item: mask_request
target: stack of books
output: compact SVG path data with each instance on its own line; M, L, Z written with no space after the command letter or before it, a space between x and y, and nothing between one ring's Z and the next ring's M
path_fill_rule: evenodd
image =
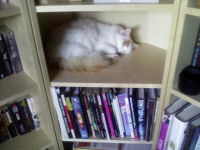
M13 31L8 28L4 26L0 26L0 79L4 78L5 77L22 71L23 69L19 54L15 38L14 33Z
M70 138L89 138L91 135L93 138L106 139L113 139L117 137L129 137L134 140L144 140L151 141L153 132L154 123L156 116L156 109L158 105L158 100L160 96L160 89L151 89L153 88L146 89L142 88L138 89L128 88L123 89L113 88L80 88L60 87L52 88L52 92L54 103L57 113L63 139Z
M161 126L160 135L158 141L157 150L196 150L200 149L200 108L197 107L187 102L182 99L177 99L176 101L166 108L164 112Z
M0 118L0 143L1 143L9 139L11 139L19 135L23 135L32 131L35 129L38 130L40 129L40 122L38 117L37 112L33 98L28 98L21 100L1 109Z

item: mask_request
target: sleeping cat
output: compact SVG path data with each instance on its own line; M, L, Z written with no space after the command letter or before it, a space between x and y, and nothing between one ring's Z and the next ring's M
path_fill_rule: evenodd
M106 24L95 20L90 18L79 18L79 19L71 21L58 27L50 34L47 45L47 61L51 66L58 67L62 69L73 71L88 71L95 72L102 68L106 67L118 60L122 53L123 54L131 52L132 49L137 47L137 45L133 43L130 36L131 32L130 28L125 29L118 25L110 24Z

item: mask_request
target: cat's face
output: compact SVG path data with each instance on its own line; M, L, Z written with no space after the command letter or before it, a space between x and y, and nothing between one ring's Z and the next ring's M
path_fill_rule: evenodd
M117 43L117 47L118 53L123 54L132 52L130 51L136 47L136 44L134 44L130 36L131 32L131 29L129 28L126 29L120 28L116 36Z

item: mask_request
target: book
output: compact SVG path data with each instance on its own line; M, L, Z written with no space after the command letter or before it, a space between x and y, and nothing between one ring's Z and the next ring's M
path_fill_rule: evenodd
M126 109L128 120L129 125L130 133L132 139L135 139L134 131L133 126L132 118L129 104L130 100L129 102L128 88L125 88L125 101Z
M29 132L35 129L34 123L32 118L31 113L26 100L24 99L22 100L19 102L18 101L19 105L19 106L22 111L21 115L22 113L22 121L27 132Z
M144 88L139 88L137 91L137 105L138 113L137 111L138 115L138 127L139 139L141 140L145 140L145 110L146 112L145 107L145 93Z
M40 129L40 122L37 111L35 103L33 98L27 98L26 100L31 113L31 115L34 125L35 129L38 130Z
M19 54L16 41L15 38L14 32L10 29L5 26L1 26L0 28L0 32L5 40L6 47L8 52L12 68L12 71L13 69L14 73L17 73L23 71L23 69Z
M82 109L80 100L78 96L79 92L79 89L77 88L76 87L72 97L71 95L71 98L72 104L74 108L74 112L76 117L76 122L79 128L80 133L82 138L88 138L89 136L88 137L88 132L86 126L85 120L84 118Z
M123 120L123 124L125 131L126 136L130 136L130 130L128 117L126 105L125 98L125 93L122 93L117 95L120 107L122 118Z
M23 119L25 118L22 118L22 111L19 105L19 103L15 103L11 104L8 108L14 121L15 126L17 130L18 134L22 135L26 133L27 133L25 126L23 123Z
M8 138L9 140L9 135L3 120L0 114L0 143L1 143L7 140Z
M175 115L175 117L172 126L170 137L169 136L168 150L180 150L183 140L184 136L184 132L187 126L188 126L188 122L198 115L200 114L200 109L197 107L193 105L189 105Z
M64 118L62 116L62 112L58 102L58 96L57 98L56 88L52 87L51 88L51 92L53 99L53 101L56 112L58 119L59 124L61 132L61 137L64 141L64 139L68 139L69 137L66 126L65 127Z
M180 112L183 109L189 105L189 103L182 99L176 99L175 101L166 108L163 114L163 118L161 124L160 136L159 137L157 146L157 150L167 150L169 142L169 140L172 128L173 121L176 113Z
M130 108L132 121L133 125L134 137L135 140L139 140L139 137L137 127L137 104L136 100L135 93L136 90L132 88L129 88L128 93Z
M1 111L2 118L0 118L2 122L3 121L4 122L8 132L10 136L10 138L13 138L17 136L18 135L14 124L13 119L12 119L8 109L7 108Z

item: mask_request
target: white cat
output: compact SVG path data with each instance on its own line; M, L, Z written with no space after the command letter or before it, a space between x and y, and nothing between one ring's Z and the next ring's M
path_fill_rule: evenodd
M94 72L102 68L106 67L114 61L118 60L119 56L123 54L131 52L132 49L137 47L137 45L133 43L130 36L131 32L130 28L124 29L118 25L108 24L102 23L93 19L89 18L81 18L62 25L58 27L50 34L47 45L47 50L46 54L47 56L47 60L50 65L55 65L61 69L65 69L73 71L90 71Z

